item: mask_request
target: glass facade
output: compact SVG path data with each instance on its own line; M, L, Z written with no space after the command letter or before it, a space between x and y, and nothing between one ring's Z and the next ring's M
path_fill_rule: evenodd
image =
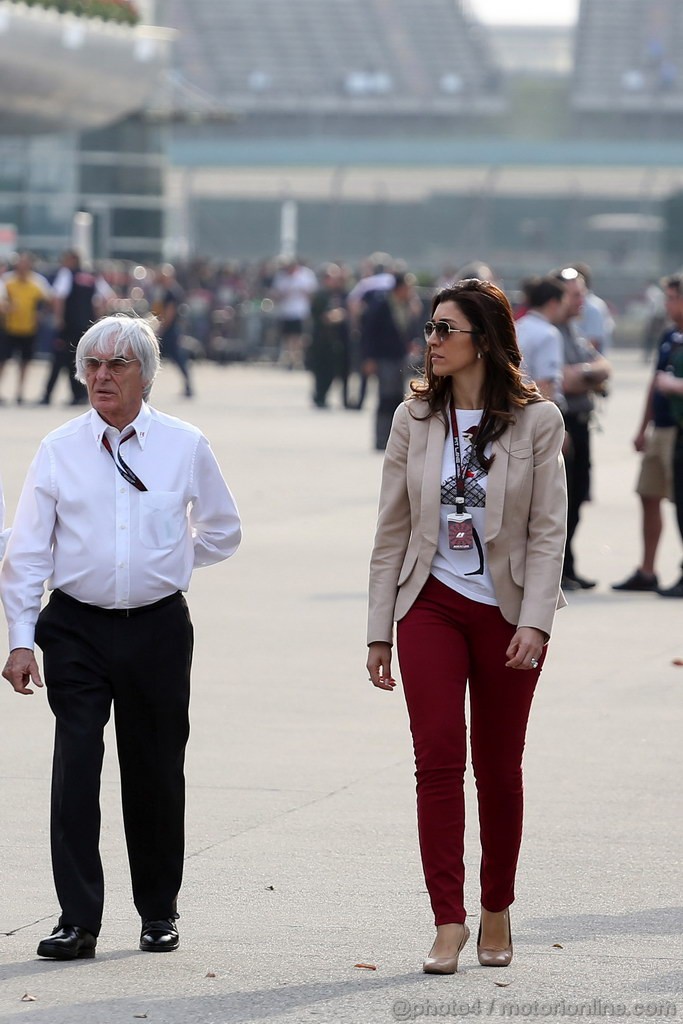
M136 115L103 129L75 135L0 138L0 223L16 224L19 246L53 259L70 243L74 213L85 210L94 216L94 258L117 258L144 261L161 260L164 228L166 161L164 128Z

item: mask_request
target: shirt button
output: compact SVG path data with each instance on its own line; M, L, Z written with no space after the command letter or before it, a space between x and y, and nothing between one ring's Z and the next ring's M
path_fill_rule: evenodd
M125 493L125 488L123 487L120 488L120 492L121 494Z
M125 567L125 563L124 562L120 562L118 565L118 567L122 569Z
M125 530L126 529L126 525L125 524L121 524L120 528L121 530Z

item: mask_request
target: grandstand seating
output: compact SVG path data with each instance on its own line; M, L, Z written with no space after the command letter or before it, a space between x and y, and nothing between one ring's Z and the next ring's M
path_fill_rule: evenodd
M484 37L460 0L248 0L171 0L163 6L167 24L179 30L176 67L187 80L237 112L326 112L376 113L383 110L399 112L498 113L503 106L498 73Z
M575 110L589 112L645 112L653 110L675 113L683 113L683 5L680 0L582 0L576 37L575 65L572 103Z

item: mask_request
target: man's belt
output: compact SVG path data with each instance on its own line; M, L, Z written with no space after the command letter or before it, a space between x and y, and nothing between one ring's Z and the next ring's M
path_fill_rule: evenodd
M59 589L54 589L52 597L71 605L76 606L84 610L108 617L127 618L141 615L161 608L175 601L179 600L182 596L181 592L177 591L155 602L146 605L130 608L119 608L109 609L79 601Z

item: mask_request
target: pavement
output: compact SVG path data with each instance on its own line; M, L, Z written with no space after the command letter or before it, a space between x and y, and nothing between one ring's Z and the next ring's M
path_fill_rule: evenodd
M372 409L354 412L312 409L308 376L264 366L197 367L197 400L183 400L174 367L166 367L153 392L157 407L196 422L210 438L244 519L244 544L233 560L195 573L189 597L197 634L188 761L187 863L180 907L181 948L174 954L152 955L138 951L139 923L131 899L120 812L114 734L108 730L102 793L107 906L96 959L62 964L36 958L36 944L52 928L58 913L49 863L48 814L52 721L43 690L29 699L0 688L0 1021L39 1024L122 1024L144 1019L153 1024L227 1024L231 1022L381 1022L413 1019L615 1017L668 1021L683 1018L683 812L681 794L683 669L671 663L683 655L682 602L652 595L613 594L608 585L627 576L639 561L639 510L633 488L638 462L631 445L650 372L633 352L618 352L612 396L604 403L594 441L594 489L577 534L577 569L601 582L595 591L570 595L570 606L561 612L531 717L526 756L526 827L512 921L515 956L508 970L481 969L476 960L478 845L472 777L468 772L467 905L472 938L462 954L459 974L440 978L420 973L434 933L416 840L412 752L402 694L373 690L364 667L366 570L374 528L381 457L371 450ZM10 523L22 480L40 438L74 412L60 404L49 408L7 406L0 408L0 459ZM663 585L678 579L681 547L670 505L658 563ZM29 394L39 396L45 366L33 367ZM13 367L7 368L2 392L10 394Z

